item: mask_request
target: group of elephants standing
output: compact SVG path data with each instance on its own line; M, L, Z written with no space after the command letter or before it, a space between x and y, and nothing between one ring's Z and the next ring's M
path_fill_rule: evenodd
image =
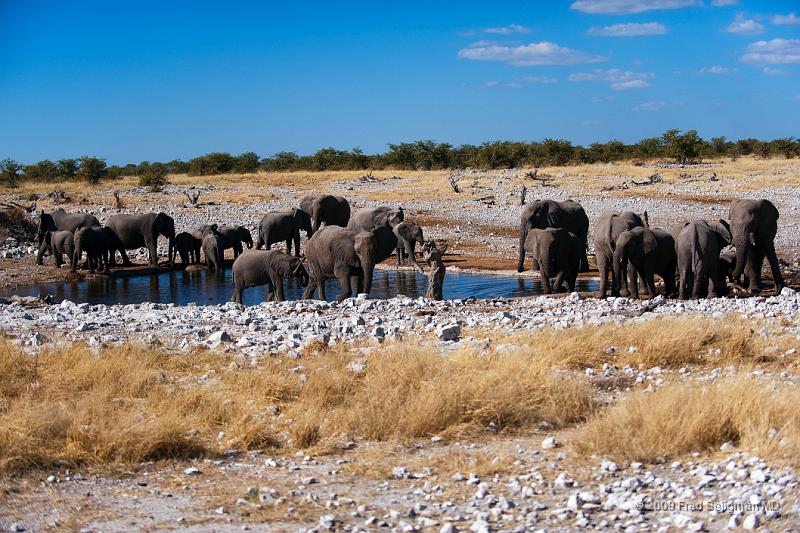
M647 212L640 215L632 212L606 213L595 224L592 237L600 280L598 297L606 297L609 274L611 278L611 295L639 298L639 283L644 284L648 297L656 296L655 274L662 278L666 297L677 296L681 299L722 296L728 292L728 285L757 295L762 289L761 272L765 257L769 262L776 289L779 293L784 284L774 246L779 212L769 200L733 200L729 209L729 219L682 221L667 230L651 227ZM586 252L589 236L589 220L582 206L571 199L563 202L544 200L526 205L522 210L517 271L523 272L527 252L540 270L545 293L560 289L563 281L572 292L578 272L589 270ZM551 287L550 278L554 276L555 280Z
M150 267L158 266L157 240L161 235L169 240L169 266L180 256L183 265L200 262L202 252L208 269L221 273L225 268L224 251L233 248L233 301L241 302L243 289L266 284L276 301L284 300L283 279L293 275L306 287L303 298L311 298L316 290L322 300L326 298L324 283L327 278L336 277L341 285L338 301L352 295L351 277L357 277L357 293L370 292L375 265L387 259L396 251L398 265L407 259L422 272L416 257L417 244L421 247L424 261L431 266L429 297L441 299L444 268L441 257L446 247L431 240L425 241L421 227L414 222L406 222L402 207L362 208L351 215L349 203L343 197L328 195L310 195L301 199L299 207L286 212L270 212L261 219L255 244L249 230L243 226L227 227L210 224L176 234L174 219L163 212L138 215L113 215L103 225L92 214L80 213L70 214L61 209L39 214L37 263L42 264L45 253L53 255L58 266L63 265L63 254L67 255L72 271L76 271L85 253L87 257L86 267L92 272L109 270L115 263L115 255L119 250L124 266L131 265L125 250L147 247ZM306 232L308 240L303 256L300 252L300 231ZM270 249L273 244L286 242L286 253ZM256 248L244 254L244 246L251 249Z
M233 301L241 302L243 289L267 284L276 301L284 300L283 279L294 275L306 289L302 297L326 299L324 280L335 276L341 285L339 301L352 295L351 278L355 276L357 293L370 293L375 265L396 253L398 265L408 259L422 273L415 251L420 244L424 261L430 266L428 297L441 299L444 267L441 257L446 247L432 240L425 241L421 227L414 222L406 222L402 207L362 208L352 214L346 198L329 195L303 196L298 207L289 211L268 213L260 220L256 243L245 226L226 227L210 224L176 234L174 219L163 212L138 215L116 214L102 224L92 214L80 213L68 214L62 208L48 213L40 212L37 262L41 264L45 252L52 254L60 267L65 253L74 272L86 252L88 269L109 271L119 250L124 267L131 264L125 250L148 248L150 266L158 266L157 240L161 235L169 240L169 263L171 267L179 255L184 265L201 262L201 250L209 269L221 273L225 268L224 251L233 248ZM769 200L735 200L730 204L729 219L684 221L668 230L651 227L647 213L606 213L597 220L592 235L600 281L598 297L606 297L610 274L611 294L638 298L640 282L650 297L656 296L655 276L662 278L666 297L694 298L722 296L729 285L755 294L761 291L761 270L765 257L769 262L778 292L784 285L774 247L779 212ZM540 272L545 294L566 288L574 292L577 274L588 270L589 219L580 203L573 201L539 200L524 206L520 219L518 269L522 273L527 254ZM309 237L303 255L300 250L301 230ZM273 244L286 242L286 253L270 249Z

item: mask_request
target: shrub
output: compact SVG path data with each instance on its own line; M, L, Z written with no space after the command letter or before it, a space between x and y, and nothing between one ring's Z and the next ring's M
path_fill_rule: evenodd
M167 169L166 165L159 163L150 164L140 175L139 180L139 185L147 188L152 192L161 192L163 189L169 182L167 175Z

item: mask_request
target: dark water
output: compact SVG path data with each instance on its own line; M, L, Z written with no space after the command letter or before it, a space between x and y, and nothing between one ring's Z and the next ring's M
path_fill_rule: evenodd
M27 296L52 295L55 303L66 299L80 303L87 302L91 304L133 304L145 302L172 303L183 305L192 302L199 304L219 304L229 301L232 294L231 269L227 269L224 277L219 278L203 269L193 271L175 271L149 276L116 277L99 275L87 280L61 283L51 283L28 286L0 292L0 296L7 297L13 295ZM448 272L445 278L443 293L446 299L509 297L518 297L542 294L542 286L538 279L509 276L472 274ZM427 288L427 277L416 272L375 270L371 298L390 298L400 294L414 298L424 295ZM266 287L252 287L243 292L244 305L253 305L267 300L268 294ZM285 297L290 300L300 299L304 289L293 279L287 282ZM329 279L326 284L326 296L332 301L339 293L339 284L337 279ZM576 290L589 291L597 290L597 281L578 280Z

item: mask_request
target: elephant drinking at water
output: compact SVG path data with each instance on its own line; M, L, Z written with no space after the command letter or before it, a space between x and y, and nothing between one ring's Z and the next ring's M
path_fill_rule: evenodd
M268 251L273 243L286 242L286 252L291 254L291 246L294 241L295 256L300 257L300 230L305 231L308 239L312 238L313 232L310 215L301 209L295 209L288 212L272 212L265 215L260 221L258 231L257 250L265 246Z
M125 250L147 247L149 254L149 264L152 268L158 266L157 240L159 236L167 237L169 244L169 262L172 267L172 250L174 245L175 227L173 218L161 212L138 215L129 215L125 214L115 215L109 218L106 224L112 230L116 237L116 242L112 243L110 253L111 265L115 263L115 251L119 249L124 267L131 264Z
M555 287L556 291L560 290L562 281L566 281L569 292L575 291L575 284L580 266L581 257L585 254L585 246L579 238L570 232L562 228L547 228L543 229L533 228L528 231L525 243L525 251L531 256L532 260L538 262L541 276L544 293L549 295ZM555 283L551 286L550 278L555 275Z
M54 257L56 265L59 269L64 262L63 255L66 254L72 270L73 263L74 245L74 235L71 231L61 230L59 231L46 231L38 251L36 261L40 266L43 262L43 256L46 251Z
M308 283L308 274L303 266L300 258L275 250L255 250L243 254L235 260L232 267L234 292L231 300L242 304L242 293L245 288L263 285L268 285L274 301L279 302L284 300L283 278L295 275L300 281L302 287Z
M333 226L328 226L315 233L306 246L306 256L309 272L309 282L302 298L307 299L313 296L315 289L318 291L320 299L326 300L324 283L326 279L332 277L338 278L341 288L337 301L341 301L351 296L351 276L358 276L357 289L358 293L369 293L371 287L377 247L374 233Z
M86 227L101 226L99 220L93 215L86 213L77 213L69 214L64 209L60 208L46 214L43 210L40 213L37 235L37 242L40 246L47 231L55 232L61 230L73 233L79 229Z

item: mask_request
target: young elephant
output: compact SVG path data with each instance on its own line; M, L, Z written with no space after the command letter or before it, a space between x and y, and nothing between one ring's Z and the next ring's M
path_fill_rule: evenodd
M408 256L416 268L421 272L423 271L416 259L415 250L417 242L421 246L425 243L422 228L414 222L401 222L393 227L392 230L397 238L396 257L397 255L397 264L400 265L405 262L405 257Z
M75 272L84 252L86 252L90 271L93 275L96 269L107 272L109 271L109 258L110 252L114 247L115 234L109 227L101 227L93 226L80 229L74 234L74 250L72 262L71 271Z
M242 293L245 288L263 285L268 285L274 301L279 302L284 300L283 278L290 276L298 277L302 287L308 283L308 276L300 258L275 250L255 250L242 255L234 261L232 269L234 290L231 301L242 304Z
M615 278L613 266L613 257L617 239L622 232L638 227L649 227L647 211L641 216L632 212L624 212L620 214L614 213L607 213L598 220L593 229L593 239L595 250L595 256L600 278L600 283L597 298L605 298L608 280L608 274L611 273L612 296L620 295L616 290L620 285ZM622 273L621 285L627 286L627 276L625 272Z
M636 227L620 234L616 242L613 261L615 284L614 290L619 293L622 279L628 263L630 263L629 295L635 299L639 299L638 278L642 279L646 286L649 297L653 298L656 294L654 274L658 274L664 280L666 297L672 296L675 292L675 272L677 261L674 238L667 232L659 229L650 229L643 227Z
M232 248L234 252L234 258L237 258L243 251L242 243L246 244L248 249L252 249L254 244L250 231L242 225L237 227L222 227L217 230L222 242L222 251Z
M378 251L374 233L354 230L331 225L315 233L306 246L306 254L310 280L302 298L309 300L317 289L321 300L326 300L324 284L327 277L337 277L342 289L336 301L341 301L351 296L352 291L350 278L354 275L358 277L357 289L359 293L370 293L374 266Z
M70 264L70 269L73 270L74 240L73 232L61 230L63 231L48 231L44 233L42 242L38 250L36 262L40 266L43 262L43 256L46 251L54 257L56 265L59 269L64 262L62 254L66 254Z
M528 230L524 245L525 251L533 261L538 262L543 286L544 294L550 294L555 286L556 291L560 291L562 281L566 281L569 291L573 292L585 248L582 241L572 233L562 228L553 228L539 229L533 228ZM551 286L550 277L556 273L555 284Z
M308 239L312 237L313 233L310 215L301 209L294 209L288 212L274 212L266 214L260 221L258 231L257 250L265 246L268 251L273 243L286 242L286 252L291 254L291 246L293 241L295 248L295 256L300 257L300 230L305 231Z
M174 263L176 255L179 255L183 266L193 263L200 263L200 249L203 242L195 238L191 233L185 232L178 233L174 240L174 245L171 260Z
M709 298L716 297L725 290L724 280L719 272L719 264L720 252L731 243L731 233L729 224L723 220L709 222L705 220L697 220L684 227L680 234L676 243L676 248L678 259L678 269L680 277L679 290L679 298L688 299L691 286L691 297L695 299L701 297L704 292L703 287L707 285Z
M224 264L224 254L223 241L219 234L211 232L205 235L202 242L202 249L205 256L206 264L209 270L216 271L217 275L222 275L225 267Z

